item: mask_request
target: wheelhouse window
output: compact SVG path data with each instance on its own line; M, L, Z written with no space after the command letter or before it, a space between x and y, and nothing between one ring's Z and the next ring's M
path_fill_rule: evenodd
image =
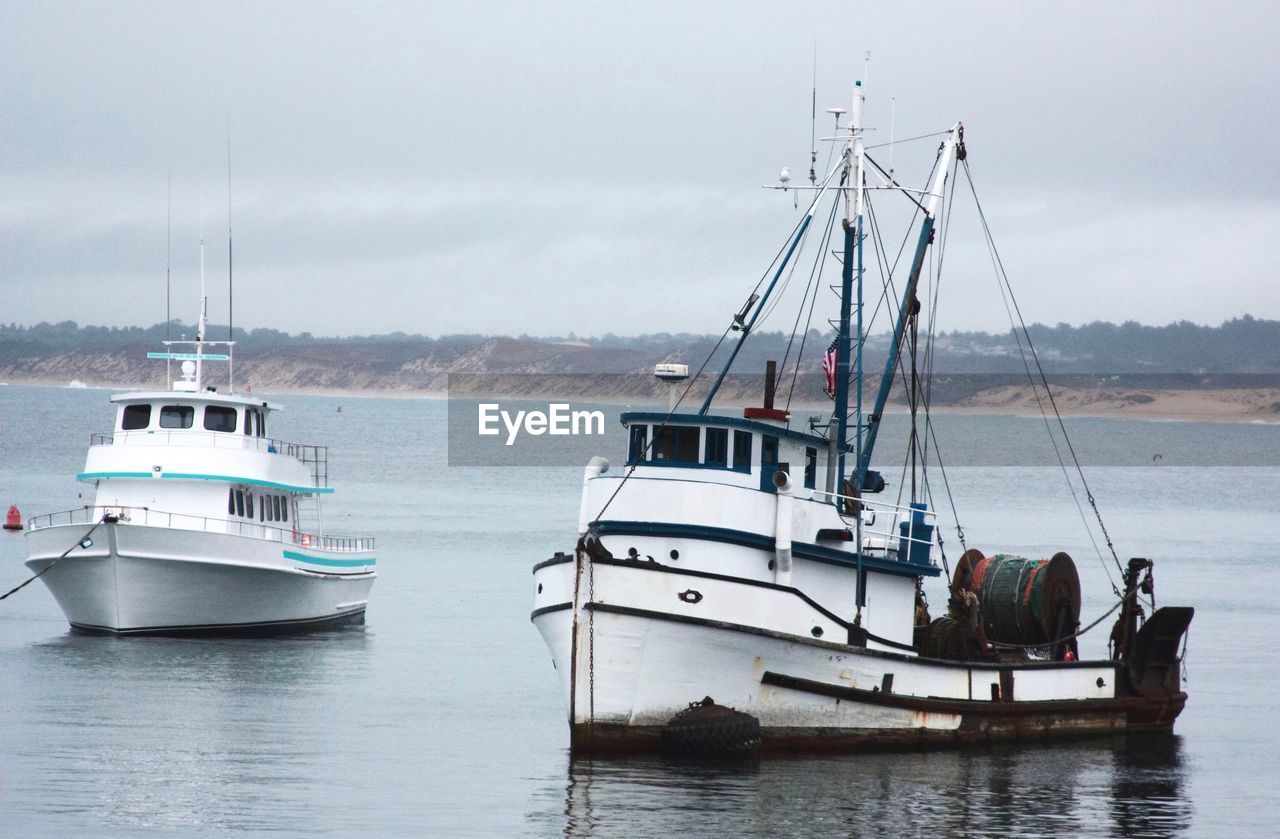
M656 429L655 436L654 459L661 462L687 464L698 464L700 427L668 426Z
M237 425L237 413L236 409L223 406L210 405L205 407L203 423L205 430L224 432L235 432Z
M733 462L733 469L740 471L750 471L751 463L752 435L747 431L735 430L734 435Z
M161 407L160 419L159 423L161 428L174 429L187 429L192 427L194 418L194 408L190 406L178 405L169 405Z
M259 408L253 407L245 409L244 435L262 437L266 436L265 423L265 414Z
M708 428L706 432L704 462L708 466L726 467L728 454L728 430L720 428Z
M629 430L630 441L629 446L628 463L642 462L646 457L648 445L648 425L632 425Z
M777 437L766 435L762 439L762 445L761 464L766 467L778 465L779 441Z
M148 404L136 404L125 406L123 411L121 429L126 431L144 429L150 426L152 406Z
M816 487L817 462L817 449L814 447L806 447L805 452L805 462L804 485L807 488L812 489Z

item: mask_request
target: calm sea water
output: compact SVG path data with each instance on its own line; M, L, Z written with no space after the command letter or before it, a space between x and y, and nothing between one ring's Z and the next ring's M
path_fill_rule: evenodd
M1078 447L1092 462L1143 463L1151 452L1182 452L1144 466L1095 466L1088 476L1121 554L1155 557L1159 603L1195 606L1186 671L1191 699L1172 737L1115 739L1051 746L715 764L636 760L569 761L565 716L549 657L529 620L532 563L571 546L582 467L449 468L445 448L444 401L288 396L274 435L331 445L330 479L339 489L324 515L329 528L379 537L379 574L364 629L273 640L117 639L71 635L55 603L39 581L0 604L0 832L7 836L190 835L234 830L274 835L607 836L731 835L1252 836L1280 834L1280 735L1273 724L1280 681L1280 609L1280 426L1069 420ZM1084 585L1086 620L1110 606L1110 587L1057 467L962 466L949 472L970 546L1037 556L1065 548L1076 557ZM75 483L90 432L108 430L111 414L105 391L0 386L0 510L15 502L26 516L79 506L90 488ZM1044 428L1040 418L943 417L965 463L1023 462L1018 450ZM26 578L21 535L0 534L0 589ZM1083 642L1086 655L1104 651L1106 624ZM936 614L946 599L933 588Z

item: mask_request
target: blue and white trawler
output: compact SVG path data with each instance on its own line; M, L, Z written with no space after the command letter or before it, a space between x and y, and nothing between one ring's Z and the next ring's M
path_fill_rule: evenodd
M701 406L622 415L630 446L620 468L597 456L584 471L577 548L535 564L533 623L545 639L565 694L572 747L579 751L643 749L686 736L684 747L815 749L909 746L1170 728L1187 700L1179 681L1180 644L1193 610L1166 606L1144 621L1139 596L1150 591L1150 561L1130 559L1115 604L1110 658L1079 661L1081 587L1070 556L1029 560L968 550L948 563L923 477L933 452L924 448L928 327L921 322L922 271L936 234L947 180L968 171L962 124L945 131L924 188L908 189L866 153L859 86L846 124L836 108L836 161L825 177L811 172L810 184L779 187L814 196L807 210L733 323L739 340ZM773 403L774 370L768 372L764 406L736 412L712 410L717 389L784 278L811 276L800 310L818 293L826 266L838 271L837 336L826 363L832 408L827 416L801 420ZM894 328L872 404L864 406L864 247L882 242L871 193L902 198L919 229L907 274L893 277L893 255L878 257ZM886 480L873 467L877 438L895 378L907 387L912 425L898 500L885 499ZM946 571L951 599L946 617L930 618L921 585ZM806 243L816 268L794 271Z

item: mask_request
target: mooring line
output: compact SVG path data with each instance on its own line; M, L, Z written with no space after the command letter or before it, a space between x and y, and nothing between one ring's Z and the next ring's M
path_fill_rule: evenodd
M23 588L44 574L64 559L77 547L90 537L97 527L108 519L108 515L104 514L103 518L95 522L91 528L56 559L26 580L0 596L0 600L4 600Z

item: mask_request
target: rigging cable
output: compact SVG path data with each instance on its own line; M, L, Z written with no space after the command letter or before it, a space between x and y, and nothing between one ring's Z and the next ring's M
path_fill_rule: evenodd
M950 129L917 136L901 140L892 140L888 142L864 146L865 150L869 150L888 147L895 145L927 139L935 137L944 136L950 133Z
M1109 610L1101 615L1087 626L1059 639L1041 644L1016 644L992 641L987 641L991 647L999 649L1030 649L1044 647L1052 647L1080 637L1098 625L1123 605L1125 599L1121 598Z
M830 216L823 235L809 280L797 311L796 319L781 363L775 387L785 373L792 347L799 328L800 319L805 313L805 303L808 302L808 318L798 351L791 383L786 402L787 410L789 411L796 382L800 368L817 297L818 282L823 269L828 251L835 218L839 207L839 194L833 201Z
M752 327L752 331L761 331L764 324L778 307L794 275L800 261L800 257L807 242L809 234L812 229L812 224L804 232L796 249L786 276L782 281L767 309L762 310L756 322Z
M1041 400L1017 331L1017 327L1013 322L1015 312L1038 373L1068 450L1107 546L1120 573L1124 573L1112 540L1108 532L1066 429L1061 415L1014 295L991 234L989 226L974 187L969 165L966 159L964 166L966 176L983 228L990 253L995 265L1003 299L1007 288L1008 294L1005 304L1021 356L1043 417L1048 427L1049 421ZM1102 556L1094 538L1072 483L1068 474L1068 485L1085 522L1087 532L1101 560ZM1054 448L1065 476L1066 468L1055 439ZM1116 595L1120 594L1107 568L1108 579ZM1049 427L1051 441L1055 437Z
M64 559L77 547L81 546L103 522L107 521L108 516L104 515L102 519L97 520L84 534L56 559L26 580L0 596L0 600L4 600L42 576Z
M963 549L967 549L963 528L960 523L954 497L951 491L931 414L932 388L934 373L936 324L939 307L940 287L950 229L950 209L954 204L954 196L958 178L952 177L950 194L945 205L949 209L944 218L944 222L938 250L937 271L936 278L933 282L929 330L929 342L926 352L926 387L925 402L926 424L926 463L929 444L931 439L933 453L944 482L944 490L947 496L956 528L957 536ZM925 479L927 486L928 482L927 475Z
M1115 593L1119 593L1095 537L1068 471L1055 433L1049 420L1039 388L1031 371L1014 319L1007 296L1005 284L1001 284L997 273L997 281L1011 326L1011 331L1020 354L1021 360L1052 446L1073 501L1076 506L1086 533L1102 566ZM993 243L988 240L989 252L993 247Z
M936 510L928 468L931 438L933 442L933 454L941 465L941 454L937 442L930 408L934 372L935 346L934 341L936 328L941 275L950 228L950 211L957 178L951 177L951 192L943 206L947 209L942 214L941 234L938 246L936 268L933 264L933 251L929 252L931 263L926 297L929 301L929 315L926 330L926 343L924 365L925 386L922 398L925 418L925 428L921 461L921 478L924 494L930 506ZM939 550L947 580L951 583L951 574L942 537L942 528L937 526ZM959 524L953 498L944 472L944 488L948 496L956 523L957 535L964 549L963 531Z

